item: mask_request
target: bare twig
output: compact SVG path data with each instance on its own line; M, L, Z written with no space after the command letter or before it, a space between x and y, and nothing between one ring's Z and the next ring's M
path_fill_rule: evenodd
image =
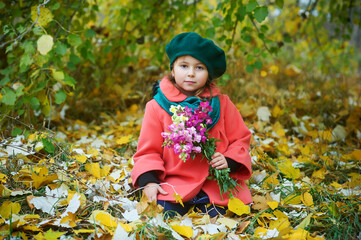
M37 25L38 20L40 16L40 7L44 6L51 0L47 0L43 3L38 5L37 10L37 17L36 19L29 28L19 35L14 39L8 41L0 45L0 49L1 48L10 43L14 42L15 44L20 40L21 40L23 36L29 32L34 26L36 23Z
M261 39L265 48L271 55L273 54L268 47L264 39ZM256 24L252 18L248 18L250 19L253 26L254 26L258 33L259 34L260 32Z

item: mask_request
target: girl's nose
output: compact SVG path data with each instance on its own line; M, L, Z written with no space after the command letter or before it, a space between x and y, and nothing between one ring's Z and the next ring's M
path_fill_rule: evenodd
M192 67L190 67L188 73L189 76L194 76L195 72L194 68Z

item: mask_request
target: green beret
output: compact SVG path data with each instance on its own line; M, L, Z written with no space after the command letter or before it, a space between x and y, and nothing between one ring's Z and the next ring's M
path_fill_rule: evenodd
M166 52L170 60L170 64L171 68L176 59L180 56L189 55L197 59L206 65L209 75L211 79L215 79L221 76L226 70L226 60L224 51L222 49L215 45L213 41L202 37L196 33L192 32L185 32L187 33L182 33L174 37L166 47Z

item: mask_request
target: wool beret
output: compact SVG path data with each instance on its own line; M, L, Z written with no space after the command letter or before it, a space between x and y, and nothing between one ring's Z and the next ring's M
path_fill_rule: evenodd
M220 48L214 44L212 40L201 37L199 34L192 32L185 32L187 33L182 33L174 37L166 46L166 52L170 60L170 65L171 69L175 60L180 56L189 55L197 59L203 63L207 67L208 73L211 79L215 79L221 76L226 70L226 60L224 51Z

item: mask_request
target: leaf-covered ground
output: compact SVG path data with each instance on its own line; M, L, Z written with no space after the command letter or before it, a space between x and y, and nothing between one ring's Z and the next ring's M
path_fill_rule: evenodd
M207 215L195 212L172 219L165 219L160 208L140 198L141 194L131 186L132 155L135 151L143 114L143 108L133 104L128 110L113 116L101 113L101 124L87 124L79 120L68 121L60 115L61 122L55 131L29 131L15 137L1 140L0 157L1 161L0 186L0 239L205 239L356 239L361 237L361 152L360 148L361 128L360 87L346 93L339 91L331 92L335 87L326 81L324 86L307 85L278 88L275 82L262 78L258 81L238 81L248 96L246 100L237 102L237 97L233 98L252 133L251 152L254 173L248 183L252 191L254 204L249 207L236 200L230 202L228 214L212 219Z

